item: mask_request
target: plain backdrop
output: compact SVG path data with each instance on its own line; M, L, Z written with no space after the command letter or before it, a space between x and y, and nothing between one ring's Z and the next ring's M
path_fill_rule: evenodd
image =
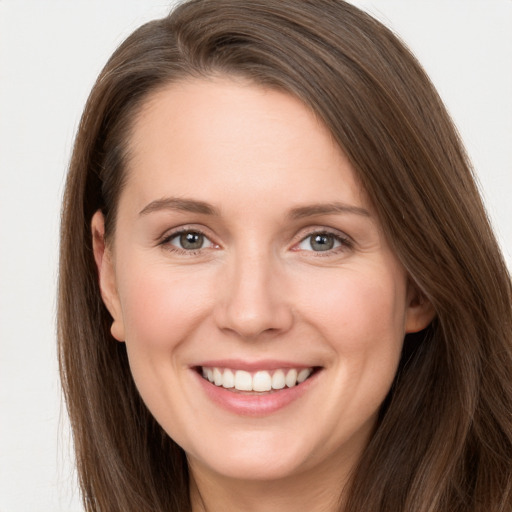
M55 349L55 299L60 201L73 138L86 97L99 71L116 46L136 27L149 19L166 15L172 3L160 0L0 0L0 512L73 512L81 510L66 412L61 400ZM454 118L474 163L485 200L508 262L512 268L512 54L512 0L353 0L396 31L414 51L427 70Z

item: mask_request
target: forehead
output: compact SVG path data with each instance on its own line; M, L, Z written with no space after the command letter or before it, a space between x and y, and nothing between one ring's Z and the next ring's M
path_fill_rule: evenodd
M215 183L230 188L245 184L253 196L268 194L269 187L278 187L281 192L292 189L299 203L301 195L310 195L314 191L333 192L326 200L340 200L339 194L362 201L363 193L348 159L335 142L329 131L313 112L294 96L278 90L261 87L246 80L225 78L187 80L171 84L151 95L142 107L135 119L129 143L128 183L143 192L151 185L153 190L170 193L169 187L177 189L181 195L204 194L213 191Z

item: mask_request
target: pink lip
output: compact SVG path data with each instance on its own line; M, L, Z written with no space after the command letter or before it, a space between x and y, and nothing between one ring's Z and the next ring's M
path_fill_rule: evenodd
M236 370L244 370L250 372L254 372L260 370L265 370L267 371L279 369L295 368L299 370L305 368L309 368L315 365L306 365L299 363L295 363L287 361L272 360L252 361L244 361L236 359L224 359L220 360L215 360L205 361L197 364L196 367L224 368L228 368Z
M231 391L222 387L218 387L202 377L194 368L193 371L195 376L206 395L211 401L226 410L234 414L244 416L264 416L269 415L282 409L303 396L315 383L321 371L316 372L309 378L305 381L293 387L261 394L237 392ZM245 365L241 368L240 365L233 365L233 362L223 361L225 362L217 361L211 366L231 368L244 369L249 372L255 369L254 365ZM271 365L267 369L281 368L289 366ZM261 365L256 368L262 369ZM203 366L210 366L205 363ZM290 366L296 369L297 366Z

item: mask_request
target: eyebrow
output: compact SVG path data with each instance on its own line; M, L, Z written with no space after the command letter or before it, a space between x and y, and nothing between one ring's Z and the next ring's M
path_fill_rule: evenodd
M139 215L146 215L157 211L166 210L171 210L189 212L216 216L220 214L217 209L208 203L201 201L179 198L168 197L156 200L151 202L142 209L139 213Z
M167 210L182 211L214 216L219 216L219 210L212 205L206 202L189 199L168 197L152 201L141 210L139 215L146 215L158 211ZM334 202L330 203L320 203L293 208L289 213L288 218L296 220L314 216L336 214L352 214L367 217L371 217L369 211L363 208L339 202Z
M353 214L368 217L372 217L369 211L363 208L339 202L334 202L332 203L319 203L295 208L290 211L289 217L295 220L313 216L336 214Z

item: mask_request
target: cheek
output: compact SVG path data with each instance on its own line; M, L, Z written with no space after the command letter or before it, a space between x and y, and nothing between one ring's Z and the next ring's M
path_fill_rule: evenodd
M372 423L378 410L390 389L399 364L405 333L406 295L406 280L402 272L370 271L365 272L349 271L339 273L339 279L332 278L324 283L326 291L309 304L309 319L323 335L323 339L330 345L333 356L332 363L336 373L333 389L339 390L330 396L331 409L340 409L356 426L368 421Z
M309 285L309 292L302 293L303 301L310 313L326 326L347 333L353 332L384 333L391 331L403 331L406 308L406 289L405 278L400 274L373 271L358 272L357 270L342 269L337 273L326 275L321 283L317 278L314 292Z
M182 424L184 420L170 411L185 410L184 396L174 391L183 388L182 378L184 361L182 356L186 351L187 343L201 323L210 302L206 276L192 275L164 265L138 265L131 262L118 272L122 285L119 290L126 335L126 346L131 372L139 392L146 405L160 424L171 428L168 432L181 437L187 426Z
M156 267L150 268L146 266L129 266L121 277L123 286L120 290L120 297L126 334L126 341L128 345L139 345L149 350L164 351L174 348L194 327L198 325L211 300L208 289L206 276L196 275L165 267L160 268Z
M377 268L367 268L363 271L345 268L325 276L319 282L317 274L314 294L311 290L311 281L295 293L302 298L302 309L309 322L323 332L325 337L337 352L346 355L360 355L367 352L381 358L387 353L394 359L400 350L405 333L404 329L406 314L406 280L402 272L382 271Z

